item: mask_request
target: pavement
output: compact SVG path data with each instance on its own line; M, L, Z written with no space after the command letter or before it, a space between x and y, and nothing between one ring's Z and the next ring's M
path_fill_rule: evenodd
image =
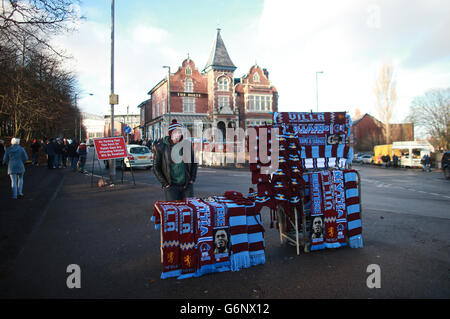
M450 298L449 259L450 238L448 234L450 223L447 211L437 216L427 216L393 211L390 206L377 211L377 197L373 197L370 192L383 189L370 184L372 171L368 170L366 182L369 193L363 195L372 203L370 208L363 208L363 233L365 245L363 249L342 248L337 250L328 250L297 256L294 248L280 243L278 232L269 226L269 211L262 212L265 229L266 253L266 264L235 272L218 273L201 277L182 280L171 279L161 280L160 235L150 220L154 202L162 198L162 191L153 181L152 171L141 171L134 186L127 171L124 184L99 188L96 184L99 177L94 177L94 186L91 186L91 176L64 169L49 170L45 167L28 167L24 179L24 198L16 201L9 199L9 178L0 178L0 198L2 205L0 217L0 298L132 298L249 299L272 298L278 299L307 298ZM195 196L207 196L220 190L243 190L248 187L249 171L200 169ZM368 265L380 264L382 282L380 290L367 287ZM81 270L81 289L67 288L68 265L77 264ZM449 199L442 198L439 207L448 207Z

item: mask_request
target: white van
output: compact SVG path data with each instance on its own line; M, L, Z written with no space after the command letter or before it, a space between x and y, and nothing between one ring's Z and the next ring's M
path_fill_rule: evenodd
M434 148L429 142L425 141L400 141L398 142L393 142L392 149L400 150L402 154L400 158L400 165L403 167L417 167L422 168L421 160L425 154L431 155L429 153L434 152Z

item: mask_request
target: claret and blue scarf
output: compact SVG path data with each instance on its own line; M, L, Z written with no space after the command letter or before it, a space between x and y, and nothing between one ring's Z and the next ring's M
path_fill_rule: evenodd
M215 196L208 198L188 198L182 201L165 202L159 201L155 203L152 219L161 236L161 260L163 267L161 278L175 277L179 279L201 276L210 273L228 271L236 271L265 263L265 252L264 229L260 214L262 207L269 207L271 214L271 228L274 222L278 223L276 209L281 206L286 213L285 217L290 218L295 207L303 217L302 222L311 251L348 246L352 248L363 248L361 211L357 172L347 168L353 157L353 150L348 143L352 124L350 116L343 112L312 113L286 112L274 112L273 117L273 124L255 127L256 139L248 148L250 161L251 181L256 187L251 187L247 198L237 191L227 191L221 196ZM284 222L288 232L293 230L291 223ZM280 149L277 154L274 148ZM260 150L264 153L260 158Z
M265 244L263 235L264 231L259 213L253 200L244 197L240 192L226 192L223 196L210 197L206 199L196 198L188 198L182 201L166 202L160 201L155 203L152 219L155 223L155 228L161 230L161 252L163 268L161 278L177 277L179 279L201 276L210 273L228 271L236 271L265 263Z

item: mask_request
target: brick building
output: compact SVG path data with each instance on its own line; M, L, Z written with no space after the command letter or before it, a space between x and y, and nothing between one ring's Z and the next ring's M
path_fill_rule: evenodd
M166 77L156 84L148 93L150 98L138 106L141 113L141 129L143 138L155 140L166 135L169 121L169 97L168 93L170 85L170 109L171 119L175 118L193 134L194 123L202 122L202 129L213 127L225 132L225 128L233 128L240 127L246 129L248 125L258 125L271 120L271 113L278 110L278 94L276 89L269 80L269 74L267 70L255 65L250 68L249 72L240 78L236 78L234 72L236 68L229 55L224 43L219 28L215 37L211 53L205 67L200 71L193 60L188 57L175 72L170 72L170 82Z
M384 123L367 113L357 118L353 119L352 134L353 145L355 152L373 152L373 147L377 145L387 144L386 143L383 131L384 129ZM396 124L390 124L391 128L391 142L398 141L410 141L414 140L414 127L413 123L398 123Z

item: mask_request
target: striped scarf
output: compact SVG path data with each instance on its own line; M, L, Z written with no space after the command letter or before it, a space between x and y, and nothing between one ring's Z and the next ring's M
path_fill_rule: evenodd
M347 217L348 225L348 232L349 246L352 248L363 248L362 230L361 215L361 210L358 191L357 184L357 175L355 170L345 170L344 175L346 206Z
M230 229L230 239L231 247L230 266L232 271L238 271L243 268L247 268L251 266L250 260L247 227L247 222L245 205L240 205L234 202L233 198L234 198L239 194L236 192L227 193L226 191L223 198L220 198L227 207Z

